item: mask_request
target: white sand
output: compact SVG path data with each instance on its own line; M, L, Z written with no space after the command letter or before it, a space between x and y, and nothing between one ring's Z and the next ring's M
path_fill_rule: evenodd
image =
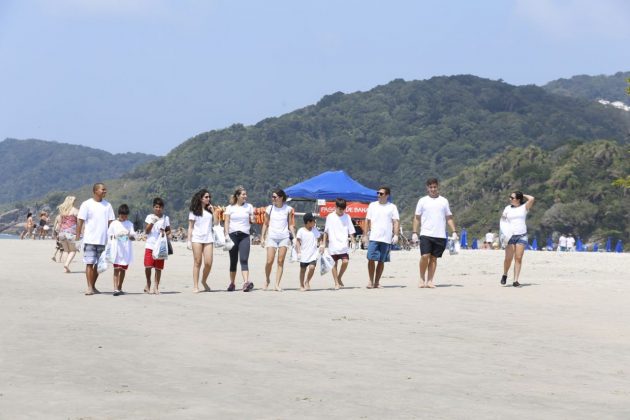
M217 250L209 285L218 292L191 294L191 252L176 242L176 255L167 261L160 296L142 294L144 279L140 248L136 248L136 261L125 282L126 296L112 297L112 271L102 274L97 285L104 294L84 297L85 281L80 255L72 267L75 273L63 274L61 264L52 263L53 241L2 240L0 244L2 263L0 298L0 419L79 418L222 418L362 418L375 419L398 418L630 418L630 317L629 254L526 253L520 289L499 286L503 254L499 251L469 251L439 260L436 290L417 289L417 251L393 253L393 262L386 266L381 290L365 290L367 272L364 251L353 253L345 279L347 290L331 291L332 277L315 275L313 292L298 292L298 264L286 264L282 293L261 291L265 251L255 246L250 264L256 289L252 294L223 292L228 284L228 255Z

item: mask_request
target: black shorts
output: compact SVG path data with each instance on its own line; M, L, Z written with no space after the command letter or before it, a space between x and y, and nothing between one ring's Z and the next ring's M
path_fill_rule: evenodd
M435 257L440 258L445 250L447 241L446 238L439 238L424 236L420 236L420 249L421 255L425 255L430 254Z
M316 266L317 260L314 260L310 262L300 262L300 267L303 268L307 268L309 265Z

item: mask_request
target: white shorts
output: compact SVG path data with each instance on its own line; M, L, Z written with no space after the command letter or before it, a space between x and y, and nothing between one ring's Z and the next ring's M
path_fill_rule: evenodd
M266 243L266 247L276 248L285 247L290 248L291 246L291 241L289 238L279 239L280 240L275 239L267 238Z

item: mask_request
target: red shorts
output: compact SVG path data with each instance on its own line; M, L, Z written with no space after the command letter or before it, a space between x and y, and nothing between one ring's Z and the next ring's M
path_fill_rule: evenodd
M114 269L121 269L126 271L128 269L129 265L123 265L117 264L113 264Z
M152 254L153 250L149 249L145 249L144 262L145 269L146 268L154 268L157 270L163 270L165 260L157 260L153 259Z
M341 261L347 260L345 261L349 260L349 256L348 253L343 253L345 254L339 254L331 255L332 259L336 262L339 260L343 260Z

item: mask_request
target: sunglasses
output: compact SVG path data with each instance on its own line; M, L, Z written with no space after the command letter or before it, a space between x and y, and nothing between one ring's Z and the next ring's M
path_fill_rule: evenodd
M379 196L383 196L387 194L383 192L382 192L377 192L378 197Z

